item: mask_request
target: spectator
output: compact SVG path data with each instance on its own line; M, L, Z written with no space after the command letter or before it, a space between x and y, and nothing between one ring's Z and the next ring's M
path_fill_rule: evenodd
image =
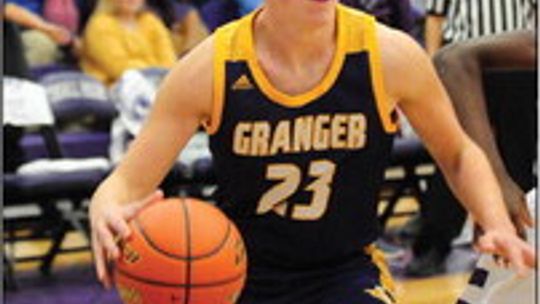
M80 14L75 0L45 0L43 8L43 15L45 19L51 22L62 26L70 31L74 35L78 33L78 29L80 24Z
M170 30L172 39L176 54L180 56L186 53L204 39L208 36L208 31L197 10L190 4L186 0L186 3L181 3L171 0L148 0L148 6L155 11Z
M26 60L28 65L32 66L56 62L62 58L61 53L57 47L69 45L72 41L72 37L69 31L65 28L54 24L45 20L39 15L28 9L15 3L10 2L5 4L4 11L7 19L26 29L21 35L22 42Z
M168 68L172 66L176 58L173 45L165 24L154 14L146 9L144 0L123 1L119 0L109 0L99 3L97 10L90 19L83 36L83 49L81 61L81 66L85 72L108 85L113 84L127 69L140 69L154 67Z

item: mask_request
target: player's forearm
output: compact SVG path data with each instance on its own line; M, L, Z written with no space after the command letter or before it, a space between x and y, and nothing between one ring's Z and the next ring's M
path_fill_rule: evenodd
M444 22L445 18L440 16L428 15L426 19L425 30L425 40L426 50L429 55L432 56L439 50L442 44L442 25Z
M502 194L492 170L485 156L479 148L471 141L467 140L468 141L457 155L452 163L448 164L441 164L441 168L455 194L466 208L470 212L477 223L486 231L515 231L503 201Z
M147 173L141 172L135 169L132 165L120 164L99 186L94 195L92 201L111 202L119 204L128 204L139 200L145 197L157 188L162 178L155 177L157 169L144 171Z

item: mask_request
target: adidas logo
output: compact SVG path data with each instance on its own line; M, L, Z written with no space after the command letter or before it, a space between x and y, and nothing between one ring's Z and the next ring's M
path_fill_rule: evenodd
M246 75L242 75L241 77L236 80L232 87L232 90L246 90L253 89L253 86L251 82L247 76Z

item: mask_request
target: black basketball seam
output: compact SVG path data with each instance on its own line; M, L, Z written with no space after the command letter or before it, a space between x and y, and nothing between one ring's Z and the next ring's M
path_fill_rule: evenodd
M191 287L191 262L192 264L191 255L191 228L188 208L185 202L185 199L181 198L181 203L184 216L185 229L186 247L187 261L186 265L185 280L185 291L184 304L189 304L190 295Z
M153 242L144 229L137 217L134 221L135 227L137 228L148 245L158 252L170 258L184 261L189 260L197 260L207 258L212 256L216 254L224 247L226 243L229 238L229 234L231 233L231 224L229 221L227 224L227 229L224 237L218 246L210 251L199 255L188 257L171 253L164 250L160 248Z
M172 283L157 281L145 278L140 277L132 274L119 268L117 269L117 273L132 280L140 282L146 284L164 287L187 287L187 284L183 283ZM234 282L241 279L245 277L245 273L241 273L236 276L213 282L199 283L191 284L190 288L205 288L219 286Z

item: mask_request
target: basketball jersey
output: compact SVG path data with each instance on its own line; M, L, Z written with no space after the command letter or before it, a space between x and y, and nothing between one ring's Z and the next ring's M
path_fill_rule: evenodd
M212 119L207 125L218 183L216 197L219 205L236 224L242 233L247 246L250 265L286 269L310 268L338 263L364 252L364 247L375 241L379 234L377 215L377 197L389 156L396 127L384 90L381 71L380 55L376 38L376 22L372 16L338 5L337 16L336 52L327 73L316 87L303 94L291 96L276 89L266 77L257 60L254 48L253 23L258 11L217 30L215 34L214 83L214 107Z

